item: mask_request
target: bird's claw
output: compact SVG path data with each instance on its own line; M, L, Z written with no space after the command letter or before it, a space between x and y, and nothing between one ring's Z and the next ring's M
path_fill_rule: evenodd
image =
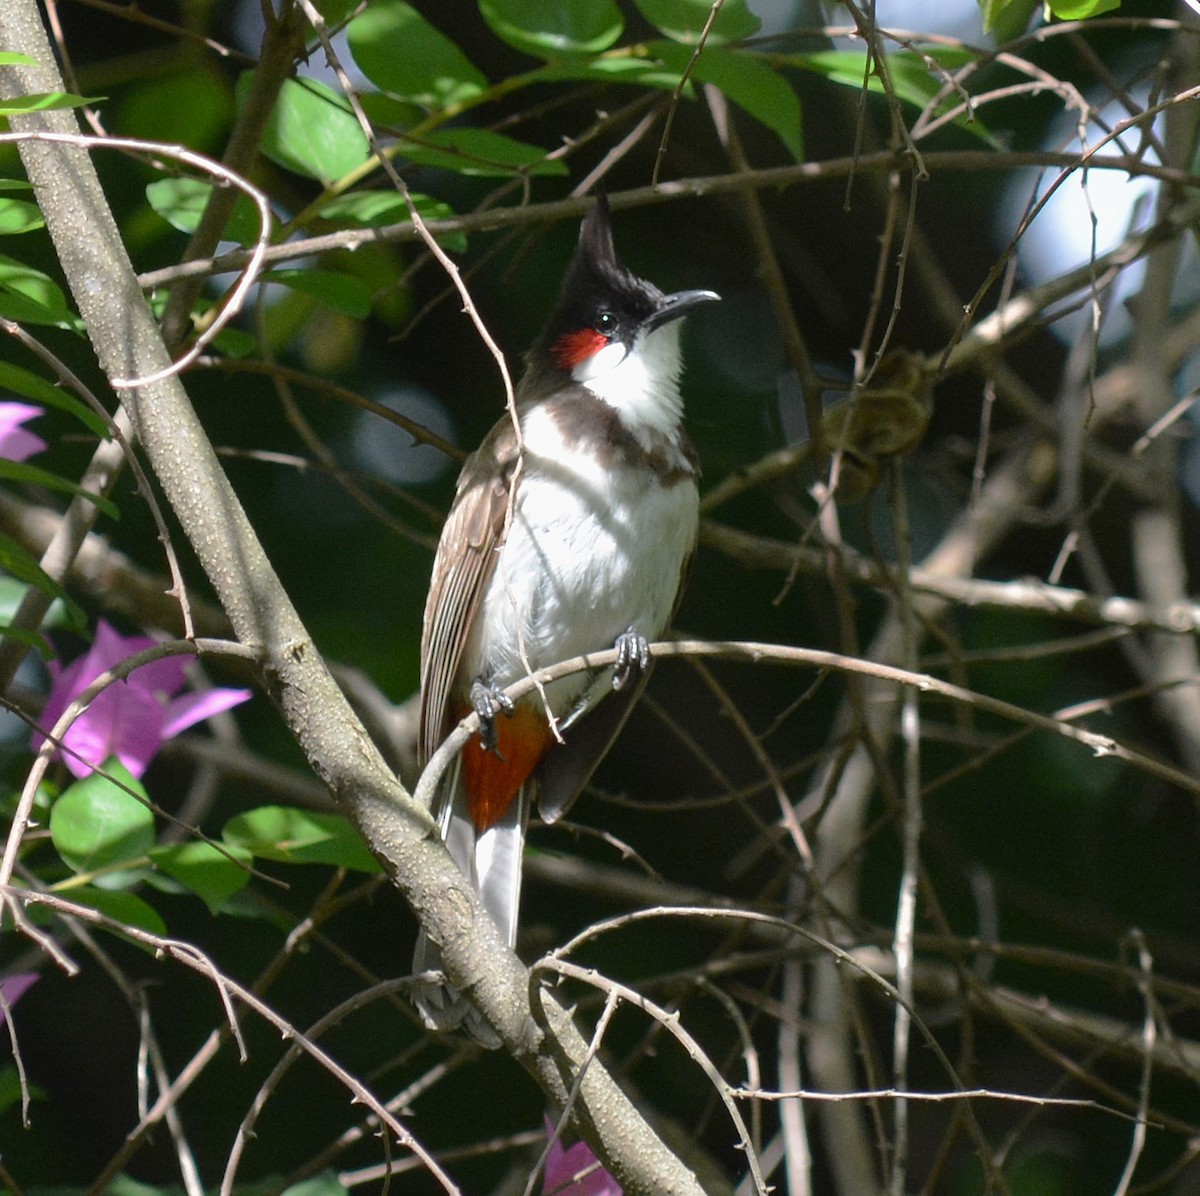
M498 686L476 679L472 684L470 695L472 706L479 720L479 735L485 749L490 752L497 753L497 733L495 723L496 718L500 713L509 718L513 713L514 707L511 699Z
M645 672L649 668L651 659L648 639L631 627L615 639L615 647L617 654L612 681L613 690L619 691L628 683L635 671Z

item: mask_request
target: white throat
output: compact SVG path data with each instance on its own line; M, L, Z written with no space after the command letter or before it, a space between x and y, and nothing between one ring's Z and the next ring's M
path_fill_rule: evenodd
M640 336L630 350L618 342L609 345L577 365L572 372L575 379L617 411L624 424L636 435L640 432L655 431L672 437L681 425L682 401L679 390L681 368L680 337L680 321L672 321Z

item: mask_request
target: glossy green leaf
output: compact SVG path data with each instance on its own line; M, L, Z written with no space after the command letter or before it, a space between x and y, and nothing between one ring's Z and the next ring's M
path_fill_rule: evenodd
M804 150L801 109L798 97L786 79L755 55L736 49L706 48L692 67L690 77L695 82L712 84L738 106L776 133L797 160L803 160ZM689 67L693 54L687 47L672 42L656 42L647 47L647 51L680 74Z
M0 198L0 235L22 233L43 227L44 223L40 209L35 203L16 199Z
M229 899L246 885L250 878L250 867L253 857L246 848L230 845L223 851L205 841L190 841L155 847L149 853L154 865L200 897L214 914L219 912Z
M415 103L393 97L377 91L371 91L361 94L360 99L363 110L377 132L400 133L419 124L425 119L426 111L423 107Z
M15 364L0 361L0 390L17 394L39 403L69 412L97 436L108 438L108 424L102 417L73 395L61 389L35 373Z
M587 55L600 53L615 44L624 29L624 19L612 0L589 0L585 3L565 3L561 0L480 0L480 11L490 27L505 42L535 57L552 58L564 55Z
M202 180L187 178L167 178L152 182L146 188L147 199L154 211L179 231L190 234L197 228L213 190L213 185ZM260 235L261 221L258 209L248 196L240 195L220 239L244 245L254 244Z
M408 205L400 193L390 190L370 190L344 193L323 204L318 213L321 218L338 223L346 223L366 227L379 227L407 221L409 217Z
M146 803L147 796L144 787L114 757L104 764L106 775L96 772L70 785L55 801L50 814L50 838L63 859L75 872L92 872L141 862L153 845L155 836L154 816Z
M69 109L100 102L104 97L85 97L63 92L47 92L18 97L0 98L0 116L7 116L37 111Z
M83 612L69 597L58 583L45 573L36 559L7 534L0 532L0 569L22 582L26 583L55 599L62 600L70 625L81 629L87 622Z
M116 922L160 936L167 935L167 927L160 915L145 900L131 892L87 886L71 889L68 895L71 900L94 909ZM115 1186L108 1191L116 1191Z
M636 6L647 20L670 39L689 45L697 44L712 11L712 0L633 0ZM707 47L743 39L757 33L761 23L748 8L745 0L726 0L717 16L705 42Z
M980 6L984 32L994 34L998 41L1006 41L1016 37L1026 29L1033 15L1041 6L1041 0L980 0Z
M567 174L567 166L561 161L547 158L545 150L538 146L518 141L490 130L465 127L435 131L423 137L420 143L401 140L401 153L414 164L445 169L468 176L505 177L520 173L543 176L547 175L560 176Z
M234 116L234 101L228 82L221 71L199 65L192 69L181 69L160 73L149 73L149 77L137 79L122 95L118 111L119 130L123 133L148 139L181 144L199 150L218 153Z
M392 96L435 109L459 105L479 95L487 86L486 78L456 45L403 0L376 0L347 25L347 40L355 62L375 85Z
M366 137L344 97L325 84L311 79L288 79L281 89L261 144L263 154L284 168L329 184L358 168L368 157L369 147ZM252 81L250 72L238 80L238 100L243 103Z
M260 858L291 863L319 863L367 872L379 872L379 865L350 823L340 815L280 806L263 806L236 816L224 826L223 837L226 842L244 848Z
M680 72L667 66L657 58L637 57L620 55L587 59L569 58L550 64L536 72L538 81L553 82L573 80L583 81L588 80L606 83L624 83L641 87L653 87L673 91L678 87ZM684 93L690 95L690 89Z
M0 66L35 66L37 61L25 53L5 51L0 53Z
M119 508L110 500L86 490L70 480L29 462L19 462L0 457L0 479L41 486L55 491L77 495L91 502L109 518L119 519L120 515Z
M937 67L952 70L966 64L973 57L968 51L942 47L926 49L921 55L907 50L890 53L887 60L894 92L899 99L922 109L943 89L946 80ZM787 64L818 73L837 83L859 90L865 83L868 89L877 94L884 94L883 82L875 72L866 74L866 55L859 51L822 51L811 54L787 56ZM990 137L988 130L979 119L968 121L965 114L953 122L985 139ZM950 92L941 104L942 109L958 104L962 97L956 92ZM939 65L933 67L928 59Z
M698 81L714 85L734 103L776 133L796 160L803 161L804 149L801 106L797 95L786 79L757 57L743 52L718 48L701 53L693 73Z
M361 227L381 227L409 221L409 211L404 199L393 190L350 192L336 197L318 210L321 218L337 224ZM426 220L450 219L456 214L450 205L428 196L414 193L410 196L420 216ZM439 244L455 252L465 252L468 244L467 236L461 232L437 236Z
M15 321L52 325L67 328L81 328L80 320L69 308L64 292L46 274L0 254L0 313Z
M1061 20L1081 20L1093 17L1119 8L1122 0L1048 0L1048 7L1055 17Z
M312 297L329 307L355 319L364 319L370 314L373 296L373 290L364 280L353 275L317 269L278 269L264 273L263 278Z

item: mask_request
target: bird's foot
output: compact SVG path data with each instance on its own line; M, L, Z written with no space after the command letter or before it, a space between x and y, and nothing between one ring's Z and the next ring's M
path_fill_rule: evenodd
M627 684L635 672L644 672L649 668L651 659L648 639L631 627L617 637L614 645L617 655L612 681L613 690L619 691Z
M486 683L481 679L476 679L471 686L470 695L472 706L479 720L479 735L485 749L490 752L497 753L497 735L495 721L499 714L509 717L513 714L514 706L512 701L499 687L492 683Z

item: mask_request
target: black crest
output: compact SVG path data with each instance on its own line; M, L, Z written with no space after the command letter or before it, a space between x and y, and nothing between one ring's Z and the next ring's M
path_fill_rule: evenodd
M665 296L656 286L633 275L618 261L613 239L610 211L606 198L601 194L583 219L576 251L567 272L554 310L528 361L534 369L548 364L550 349L563 334L588 329L602 330L607 339L631 342L638 329L658 308Z

